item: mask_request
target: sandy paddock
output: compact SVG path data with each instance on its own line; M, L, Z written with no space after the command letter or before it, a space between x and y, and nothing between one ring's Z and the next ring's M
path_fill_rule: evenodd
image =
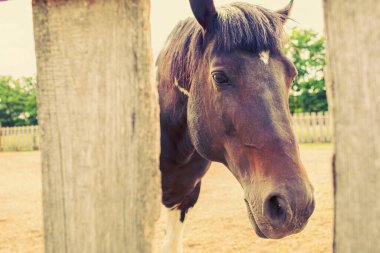
M250 225L243 200L243 193L237 182L226 168L219 164L214 164L203 181L201 195L197 206L190 211L186 225L184 243L185 253L214 253L225 252L246 253L250 252L261 253L327 253L332 252L333 196L330 164L332 149L332 145L302 145L301 154L315 189L316 209L305 230L301 233L278 241L259 239L254 233ZM41 189L40 152L6 152L0 154L0 252L43 253ZM156 235L154 241L155 253L159 253L164 232L164 218L161 217L156 228Z

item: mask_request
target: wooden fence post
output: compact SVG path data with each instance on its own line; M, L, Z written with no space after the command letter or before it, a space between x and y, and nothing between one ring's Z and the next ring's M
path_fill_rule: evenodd
M153 84L150 36L150 0L64 0L33 0L33 10L36 48L40 130L41 136L44 227L46 253L77 253L110 252L144 253L151 252L151 241L154 222L158 218L160 207L160 195L158 162L159 154L159 125L158 100L156 88Z
M328 49L328 67L330 91L332 91L334 112L335 154L335 228L334 253L369 253L380 252L380 221L379 217L380 211L380 147L380 49L379 45L380 35L380 0L324 0Z
M300 143L306 143L305 132L304 115L303 113L299 113L298 115L297 113L297 119L298 119L297 121L299 125L299 129L300 139L299 137Z
M33 134L34 132L32 139L32 148L33 150L37 150L39 147L39 142L38 140L39 136L38 132L39 134L38 128L39 128L38 126L34 126L33 129Z
M316 114L317 113L314 112L310 113L310 121L312 129L312 143L318 142L317 129L317 121Z
M323 112L318 112L317 115L317 122L320 134L319 135L319 139L318 137L319 142L326 142L326 135L324 129L324 125Z

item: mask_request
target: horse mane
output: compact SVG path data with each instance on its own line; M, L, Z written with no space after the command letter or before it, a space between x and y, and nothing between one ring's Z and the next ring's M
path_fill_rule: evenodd
M268 50L271 51L281 48L283 31L283 20L281 14L271 11L262 7L246 3L235 3L217 8L217 16L211 28L206 33L207 35L211 29L211 38L214 43L216 50L225 51L230 51L239 49L254 53ZM205 42L205 32L195 19L191 17L179 22L175 27L169 36L164 47L159 54L156 64L160 70L159 73L164 73L169 75L169 81L166 85L172 85L176 82L186 90L190 90L191 78L195 73L204 53Z

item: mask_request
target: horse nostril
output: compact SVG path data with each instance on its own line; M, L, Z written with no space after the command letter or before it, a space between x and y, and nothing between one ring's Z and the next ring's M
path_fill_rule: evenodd
M283 225L286 221L287 219L289 206L287 201L282 197L278 195L274 195L270 197L269 197L264 204L264 214L270 221L273 226L279 226Z

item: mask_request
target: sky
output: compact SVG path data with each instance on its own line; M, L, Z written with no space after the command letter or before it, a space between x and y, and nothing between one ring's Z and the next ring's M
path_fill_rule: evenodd
M10 75L15 77L35 75L36 71L33 30L31 0L11 0L4 2L0 1L0 32L1 36L0 43L0 75ZM188 0L151 0L151 25L153 58L157 56L169 33L178 21L192 15ZM295 0L291 16L296 22L292 21L288 22L287 27L299 27L312 29L322 34L324 29L323 18L323 11L322 0ZM260 5L273 10L277 10L287 5L289 0L237 0L239 1ZM214 0L216 6L220 6L226 4L237 1L235 0Z

